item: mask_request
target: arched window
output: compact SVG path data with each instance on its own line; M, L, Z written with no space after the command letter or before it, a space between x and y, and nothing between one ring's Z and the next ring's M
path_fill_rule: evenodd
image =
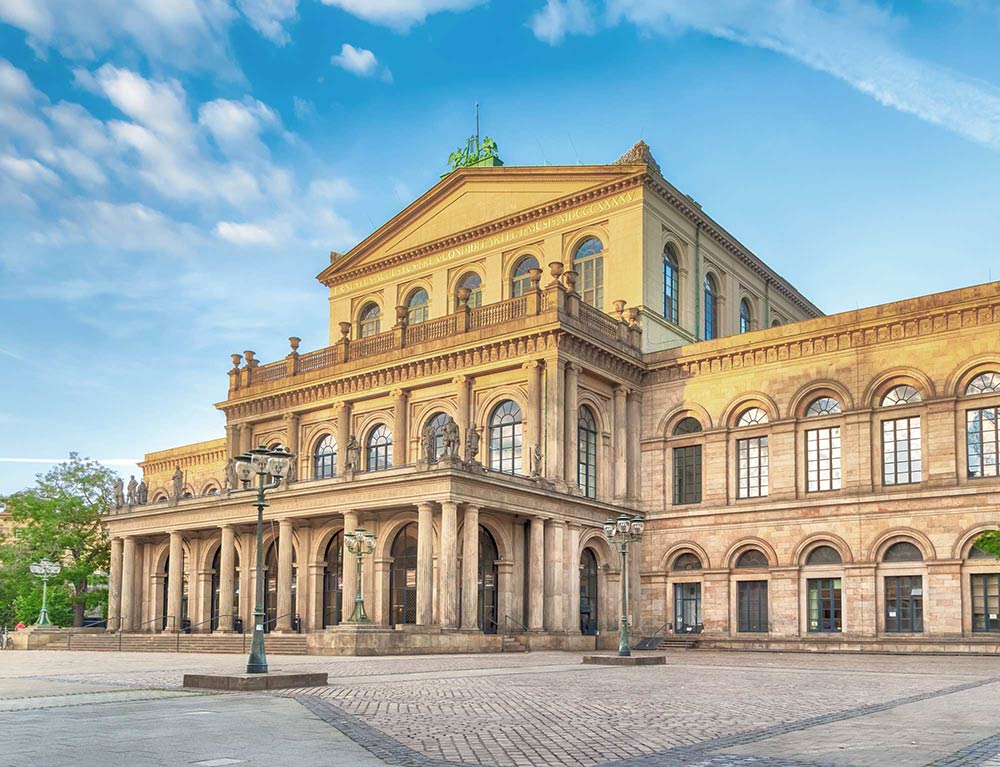
M392 432L386 424L379 424L370 431L366 444L367 463L366 467L368 471L374 471L392 468Z
M592 237L581 243L576 249L573 256L573 268L579 273L579 291L584 302L603 311L603 243L598 239Z
M680 420L674 428L672 434L675 436L679 436L701 432L702 428L701 423L695 418L688 416Z
M806 417L816 417L836 414L840 414L842 410L840 403L835 399L827 396L816 398L809 406L805 412Z
M923 555L919 548L911 542L901 541L890 546L884 553L883 558L883 562L898 562L923 561Z
M596 421L590 408L586 406L580 406L578 417L578 485L587 498L596 498L597 437Z
M740 334L750 332L752 329L752 317L750 305L747 299L742 299L740 303L739 326L739 330Z
M663 265L663 315L665 319L676 324L678 320L679 309L678 304L678 260L673 246L669 244L664 248Z
M887 407L916 403L921 401L921 397L918 391L912 386L903 384L896 386L889 390L883 397L881 401L881 407Z
M456 288L455 303L456 309L462 305L457 292L462 288L466 288L470 291L467 303L469 308L475 308L481 306L482 302L482 281L480 275L475 272L468 272L461 277L458 282Z
M735 565L735 569L743 569L766 568L770 565L767 557L763 552L758 549L749 549L740 554Z
M1000 372L985 372L974 377L969 383L964 394L971 396L994 393L1000 393Z
M842 564L842 559L837 550L828 545L820 545L810 551L806 560L806 565L829 565Z
M208 496L220 495L220 489L216 486L211 486L206 490L204 494Z
M411 522L407 524L397 533L391 548L392 563L390 573L390 624L394 626L405 624L412 624L416 622L417 562L417 525Z
M675 559L672 566L672 571L693 571L702 569L702 564L699 558L696 554L688 552L682 554Z
M418 324L427 320L429 316L429 297L427 291L421 287L411 292L406 302L407 314L407 325L413 325Z
M497 405L492 412L489 419L489 457L491 470L509 474L522 474L522 413L520 408L514 401L506 400Z
M967 476L971 479L998 476L998 457L1000 457L1000 406L992 406L966 410L967 444ZM985 389L980 393L986 393Z
M766 424L769 420L767 413L762 408L756 407L751 407L742 412L737 421L737 427L745 427Z
M380 308L376 303L372 302L365 305L359 314L358 333L359 338L369 337L380 333Z
M529 270L535 268L539 268L538 260L533 256L528 255L521 258L517 263L512 274L511 287L511 297L517 297L523 295L531 289L530 275Z
M442 455L443 447L443 439L444 427L448 422L448 416L442 412L438 412L428 420L425 427L425 431L433 431L433 441L430 447L431 454L428 456L431 461L435 460Z
M771 323L772 328L781 326L782 324L781 320L779 319L774 319Z
M337 446L335 438L330 434L324 434L317 443L314 452L314 468L313 475L314 479L325 479L335 476L336 470Z
M709 340L716 338L720 330L718 320L718 290L714 279L711 275L707 275L704 282L704 339Z

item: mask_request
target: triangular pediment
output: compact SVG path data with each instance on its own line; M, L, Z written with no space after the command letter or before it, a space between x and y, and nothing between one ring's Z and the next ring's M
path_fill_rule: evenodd
M484 225L504 220L636 173L636 168L620 165L593 166L467 168L453 172L347 253L334 259L329 268L318 276L325 283L341 274L430 245L441 240Z

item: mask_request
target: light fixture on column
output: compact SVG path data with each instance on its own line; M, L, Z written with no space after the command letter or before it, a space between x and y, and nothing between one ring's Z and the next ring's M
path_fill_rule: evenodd
M346 549L357 557L356 574L356 588L355 605L351 616L346 622L359 623L365 623L369 622L364 605L362 593L362 565L364 556L373 553L375 546L376 539L375 535L359 525L353 532L344 532Z
M621 559L621 629L618 656L631 656L628 633L628 617L627 568L629 544L640 540L644 532L644 521L638 514L631 518L623 513L616 519L608 519L602 527L609 542L619 544Z
M293 455L282 446L273 450L260 446L234 458L236 473L244 489L236 492L256 492L257 522L256 578L254 624L250 654L247 666L247 673L266 673L268 669L264 645L264 621L263 598L264 583L263 564L263 509L269 505L265 498L265 491L278 488L289 469ZM252 487L251 483L255 475L257 479L256 487Z

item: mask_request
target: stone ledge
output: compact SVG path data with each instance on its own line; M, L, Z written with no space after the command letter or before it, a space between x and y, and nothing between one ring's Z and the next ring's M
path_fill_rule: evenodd
M638 666L661 665L665 664L666 656L662 655L635 655L629 656L607 655L585 655L582 660L583 664L598 665L623 666Z
M327 673L315 672L289 672L276 671L260 674L234 674L226 675L204 674L184 674L183 683L184 688L229 691L261 691L293 688L327 686Z

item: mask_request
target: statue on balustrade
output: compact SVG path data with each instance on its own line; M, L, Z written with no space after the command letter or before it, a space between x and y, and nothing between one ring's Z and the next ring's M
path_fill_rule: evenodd
M460 430L458 425L453 418L449 416L442 427L442 451L443 455L451 457L457 457L460 449Z
M352 434L347 445L347 461L345 467L348 470L358 470L360 467L360 446L355 435Z
M143 477L140 481L137 490L137 497L138 505L146 505L148 502L148 486Z
M290 460L285 479L287 484L289 484L296 481L297 477L297 457L294 457Z
M227 461L224 471L224 491L228 494L238 489L235 462L231 456Z
M531 460L532 464L531 469L530 478L537 479L541 477L543 468L542 465L543 458L541 449L539 445L535 443L531 456Z
M116 510L120 510L124 504L124 496L123 481L119 476L114 483L113 490L114 506Z
M431 423L427 423L422 431L421 438L421 446L422 452L425 462L430 463L436 462L437 458L436 449L436 436L434 427Z
M470 463L475 462L480 450L481 434L475 424L470 424L468 431L466 445L467 458L465 459Z
M135 506L137 501L137 490L138 484L133 474L131 475L130 480L127 486L127 491L126 500L129 507Z
M174 499L178 500L182 497L183 489L184 476L179 466L177 466L172 476L172 481L174 494L173 495Z

